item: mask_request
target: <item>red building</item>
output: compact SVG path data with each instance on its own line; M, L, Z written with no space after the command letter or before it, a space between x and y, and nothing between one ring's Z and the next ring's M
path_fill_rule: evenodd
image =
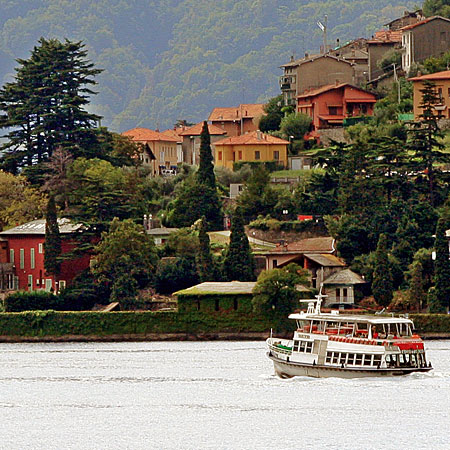
M348 83L329 85L310 91L305 92L297 97L297 112L309 115L312 119L312 126L314 131L322 129L342 126L345 118L363 116L369 116L373 115L373 107L376 102L376 98L374 94L354 86Z
M0 262L4 260L5 269L12 269L13 282L4 283L4 289L35 290L58 291L71 283L74 277L89 267L90 257L86 255L82 257L62 262L61 271L57 282L54 276L45 275L44 262L45 220L35 220L0 233L0 240L5 244L1 248ZM62 254L66 253L74 249L74 241L70 238L80 225L73 225L66 219L58 219L60 233L62 240Z

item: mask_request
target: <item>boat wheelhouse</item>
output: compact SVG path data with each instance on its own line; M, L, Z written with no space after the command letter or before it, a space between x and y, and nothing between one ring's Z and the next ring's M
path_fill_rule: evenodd
M353 378L357 377L402 375L414 372L426 372L432 369L431 364L427 361L423 341L414 331L413 322L408 318L377 315L340 314L338 310L330 313L321 313L320 306L323 296L319 293L317 300L309 301L308 311L291 314L289 318L296 321L297 327L291 340L279 339L271 336L267 341L268 356L274 363L275 372L283 378L296 376L335 377Z

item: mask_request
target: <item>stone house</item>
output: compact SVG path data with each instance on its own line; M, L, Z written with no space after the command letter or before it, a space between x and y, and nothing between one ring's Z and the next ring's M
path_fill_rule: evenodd
M396 49L400 52L402 37L402 32L398 30L382 30L376 32L368 42L368 61L369 81L372 82L380 78L384 77L385 73L378 65L384 56L390 51Z
M402 38L402 68L407 74L413 65L419 63L432 56L438 57L450 50L450 19L439 16L433 16L416 23L401 28Z

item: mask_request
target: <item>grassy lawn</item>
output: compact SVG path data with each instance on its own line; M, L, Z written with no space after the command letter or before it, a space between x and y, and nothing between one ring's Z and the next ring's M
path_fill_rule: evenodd
M278 177L282 178L283 177L287 177L305 179L309 178L313 173L323 171L323 169L312 169L308 170L282 170L273 172L270 174L271 178Z

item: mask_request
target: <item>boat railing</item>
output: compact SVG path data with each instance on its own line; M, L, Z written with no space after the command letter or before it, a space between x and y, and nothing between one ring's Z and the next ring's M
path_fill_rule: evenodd
M286 343L281 343L281 341L273 341L268 343L270 344L268 345L269 349L274 351L278 353L290 355L292 352L293 341L290 341Z

